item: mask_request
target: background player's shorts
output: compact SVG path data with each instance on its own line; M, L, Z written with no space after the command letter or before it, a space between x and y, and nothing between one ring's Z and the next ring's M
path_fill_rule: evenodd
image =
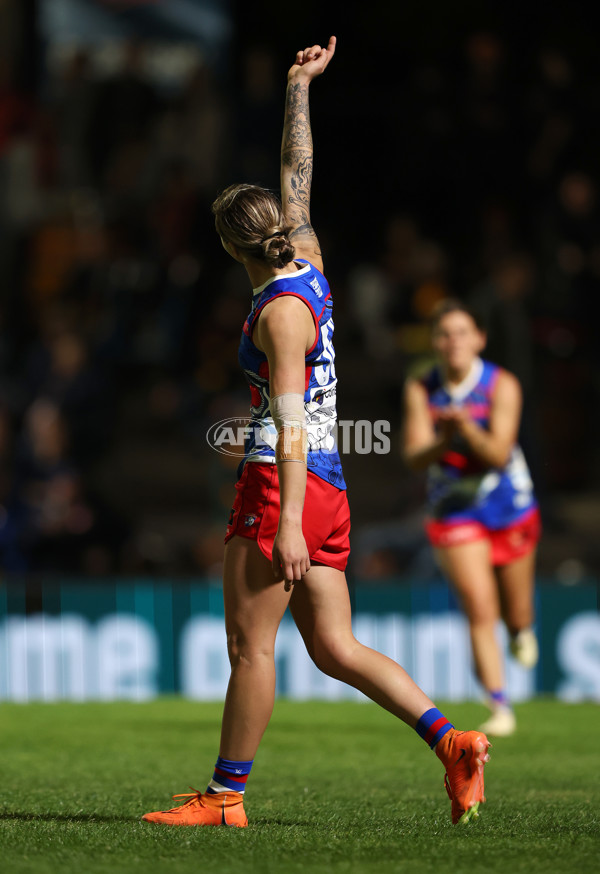
M347 565L349 553L350 514L346 491L338 489L309 471L308 475L302 521L302 529L311 561L344 571ZM225 542L235 535L256 540L263 554L271 561L273 543L277 531L280 512L280 498L277 465L269 463L250 462L245 464L242 475L236 484L237 492L227 528Z
M455 522L431 519L426 522L426 532L433 547L443 548L472 542L484 539L489 540L491 549L491 561L493 566L500 566L508 564L530 553L538 543L541 533L541 521L538 508L534 507L515 522L504 528L495 530L487 528L478 520L463 520Z

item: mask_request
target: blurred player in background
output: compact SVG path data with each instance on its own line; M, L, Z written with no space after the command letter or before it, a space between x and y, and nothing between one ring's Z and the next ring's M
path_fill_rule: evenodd
M532 668L538 660L537 640L532 629L535 555L540 533L540 518L529 471L517 441L522 406L520 384L513 375L479 357L487 340L475 314L459 302L450 300L441 303L433 321L433 344L440 363L421 381L409 380L406 385L403 451L405 460L414 470L427 470L428 518L426 529L439 566L456 591L468 620L475 670L487 696L491 714L480 730L499 737L512 734L516 726L515 717L506 694L503 661L495 627L502 616L510 635L510 651L525 668Z
M483 798L483 769L489 743L483 732L458 732L397 663L358 642L352 634L349 593L344 572L349 552L350 518L342 470L334 436L336 385L331 294L325 277L319 243L310 222L309 208L313 161L308 95L310 82L324 71L336 50L333 36L326 49L316 45L299 52L288 74L281 162L282 205L269 191L254 185L231 185L213 204L217 231L227 252L245 267L253 289L252 308L243 329L239 357L251 390L252 428L245 445L245 457L226 536L224 571L225 616L231 671L223 717L219 758L205 794L194 790L180 807L144 815L146 821L171 825L245 827L244 790L253 760L274 707L275 685L274 647L278 628L288 604L311 657L322 671L355 687L415 729L440 758L446 770L453 822L471 820Z

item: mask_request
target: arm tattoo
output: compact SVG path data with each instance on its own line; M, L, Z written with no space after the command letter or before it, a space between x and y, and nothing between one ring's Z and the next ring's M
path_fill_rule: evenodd
M289 237L292 244L295 238L305 238L310 237L315 245L314 252L319 255L323 255L319 245L316 233L309 222L307 222L294 228L294 230L290 232Z
M282 173L282 197L284 213L294 226L294 236L316 236L310 224L310 198L313 170L313 147L310 121L307 85L290 84L287 90L281 155Z
M312 150L312 142L308 98L308 85L290 84L287 89L284 128L284 149L298 148Z

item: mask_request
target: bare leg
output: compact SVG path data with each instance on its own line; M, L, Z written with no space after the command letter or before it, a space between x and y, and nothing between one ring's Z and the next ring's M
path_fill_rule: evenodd
M277 630L292 593L285 592L283 582L275 580L271 565L254 541L236 536L228 542L225 549L224 578L225 619L231 672L225 703L221 734L220 755L224 758L247 761L252 760L271 716L274 703L275 683L274 647Z
M503 662L499 645L496 635L496 625L500 617L500 606L496 580L490 563L489 544L485 539L473 542L435 550L435 555L441 569L454 588L461 602L468 621L476 674L487 691L498 691L504 688L504 677Z
M354 687L414 728L417 722L424 712L435 706L399 665L388 657L359 643L353 636L351 625L351 610L345 574L328 566L313 566L301 582L295 585L290 605L291 612L311 657L319 669L325 673Z
M534 620L534 606L533 602L534 590L534 575L536 550L532 550L528 555L522 557L507 565L496 568L496 575L498 582L503 620L512 636L522 629L531 627Z

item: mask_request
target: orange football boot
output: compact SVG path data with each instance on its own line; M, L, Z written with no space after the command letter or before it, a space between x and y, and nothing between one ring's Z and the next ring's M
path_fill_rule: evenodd
M444 784L452 804L452 824L465 823L479 816L479 804L485 802L484 791L484 765L489 759L488 749L491 745L484 733L477 731L467 731L463 732L452 729L441 738L434 750L446 768Z
M195 789L192 793L185 793L172 796L173 798L184 797L190 799L181 805L168 810L147 813L142 816L142 820L149 822L175 826L229 826L242 828L247 827L248 822L243 805L243 795L235 791L211 794L202 794Z

